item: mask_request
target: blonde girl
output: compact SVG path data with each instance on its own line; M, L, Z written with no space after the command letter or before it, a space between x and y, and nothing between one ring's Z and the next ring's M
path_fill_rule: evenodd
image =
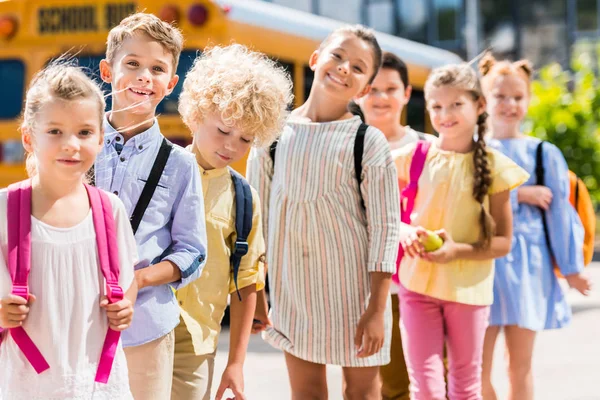
M432 123L439 136L431 145L420 177L411 226L405 226L401 244L406 252L400 266L401 333L411 384L411 398L418 400L446 400L446 387L444 377L443 350L447 346L448 366L448 399L481 399L481 364L483 340L488 320L489 306L492 302L493 260L510 252L512 221L508 191L527 180L528 174L499 152L486 147L484 137L486 130L485 100L475 71L467 64L444 66L433 71L425 84L425 96ZM400 179L408 181L415 144L395 151L394 155ZM426 253L422 242L428 234L426 230L436 231L445 242L437 251Z
M569 202L569 181L567 164L559 149L550 143L543 143L542 150L546 186L539 186L536 181L536 152L541 143L539 139L524 136L519 129L529 106L532 66L527 60L497 62L489 52L480 62L483 89L487 99L494 141L502 152L531 174L527 183L511 193L513 217L513 245L510 254L497 260L494 284L494 302L491 307L490 326L486 332L483 360L483 391L485 400L497 400L491 381L491 375L494 347L500 330L504 332L508 358L508 373L510 381L510 399L533 400L532 361L535 337L538 331L561 328L571 321L571 309L553 271L553 257L570 286L585 294L590 290L590 281L583 273L583 228L575 210ZM546 239L542 217L546 213L551 250Z
M122 331L130 325L137 291L133 269L136 256L135 240L123 205L115 195L109 194L116 230L120 271L119 285L126 292L123 300L110 304L104 296L104 280L99 267L95 231L87 193L84 183L86 173L92 166L103 142L102 123L105 104L100 88L79 69L63 62L55 62L35 76L27 93L22 128L22 142L28 154L28 164L31 180L31 270L29 274L29 300L11 294L12 281L7 268L7 189L0 190L0 328L23 327L51 367L38 375L11 336L4 332L4 341L0 347L0 398L23 399L132 399L129 387L127 366L123 350L119 341L109 379L105 385L94 381L107 329Z
M262 334L268 343L284 350L294 399L327 399L326 364L342 366L345 380L344 397L350 399L379 399L381 395L378 374L378 367L390 362L391 316L389 302L389 284L394 271L399 235L399 213L397 179L388 144L383 133L373 128L366 129L359 177L355 176L355 144L361 121L347 111L347 103L366 94L381 64L381 51L373 32L360 25L335 30L310 57L309 64L315 75L310 95L305 104L294 111L277 144L273 162L268 149L254 150L249 159L248 170L249 181L258 189L264 209L270 284L272 326Z

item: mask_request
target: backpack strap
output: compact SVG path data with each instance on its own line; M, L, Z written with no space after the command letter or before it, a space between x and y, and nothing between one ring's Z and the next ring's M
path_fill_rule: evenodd
M275 159L278 142L278 140L275 140L270 146L269 150L269 154L271 159L273 163L273 170L274 172L275 163Z
M142 192L130 219L134 235L137 231L142 220L144 214L152 198L170 155L173 148L173 145L164 137L160 147L160 148Z
M28 277L31 265L31 197L32 191L30 179L10 185L8 189L7 214L8 248L8 266L12 284L12 294L29 300ZM48 363L22 326L9 329L11 336L26 358L38 374L42 373L49 368Z
M546 186L545 181L545 172L543 164L543 147L544 141L541 141L538 145L536 149L536 166L535 170L536 176L536 184L542 186ZM545 238L551 258L555 260L551 244L548 225L547 218L545 210L540 209L541 213L544 232Z
M426 137L424 133L419 131L416 131L415 129L415 131L417 135L419 140L426 140Z
M401 202L401 221L410 224L411 222L411 215L414 208L414 203L418 190L418 181L422 173L427 156L431 143L428 141L418 141L410 165L409 180L408 184L403 189L400 196Z
M230 256L230 261L233 272L233 277L238 297L240 301L242 300L238 286L238 276L241 260L248 252L249 247L248 242L248 237L252 229L253 203L251 188L249 184L242 175L230 168L231 177L234 185L235 195L235 203L236 215L235 220L236 236L236 240Z
M357 180L358 186L358 191L360 198L362 208L366 211L366 207L362 195L361 189L362 179L362 163L364 148L365 137L368 125L361 123L359 127L355 138L354 149L354 163L355 175Z
M117 239L117 233L110 200L106 193L94 187L86 185L86 187L92 211L97 246L98 256L101 271L106 282L106 293L109 303L114 303L124 299L124 292L119 285L120 266ZM96 382L103 383L107 383L111 370L120 337L120 332L116 331L109 327L106 335L101 354L95 379Z

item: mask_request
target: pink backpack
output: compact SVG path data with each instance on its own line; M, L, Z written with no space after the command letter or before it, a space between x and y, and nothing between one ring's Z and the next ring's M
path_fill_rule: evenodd
M29 299L28 278L31 266L31 197L32 189L30 179L9 186L7 207L8 221L8 266L12 282L12 294ZM96 236L99 260L102 273L107 283L106 291L109 302L113 303L123 299L124 293L118 283L119 277L119 263L115 224L110 200L104 192L92 186L85 185L88 193ZM23 327L9 329L10 335L35 370L39 374L50 367ZM109 328L104 343L95 380L96 382L107 383L114 359L116 350L120 337L120 333Z
M417 144L411 161L410 170L410 179L408 185L403 188L400 195L401 221L407 224L411 225L411 217L414 207L414 203L418 190L418 181L422 173L427 156L428 151L431 143L429 141L421 140L417 142ZM401 245L399 244L398 255L396 262L396 272L392 277L393 282L399 285L399 278L398 276L400 263L404 255L404 251Z

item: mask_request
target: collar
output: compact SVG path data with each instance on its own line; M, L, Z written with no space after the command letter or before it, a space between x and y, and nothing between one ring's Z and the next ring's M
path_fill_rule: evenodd
M225 173L229 173L229 167L227 167L216 169L207 170L205 169L197 163L200 172L203 179L211 179L219 177L225 174ZM191 153L192 151L192 145L188 145L185 149Z
M154 118L153 125L145 131L144 131L133 136L127 143L131 143L138 151L142 151L149 147L155 141L161 140L162 135L156 118ZM107 117L108 113L104 116L104 128L105 132L104 143L105 146L114 146L114 142L124 144L124 136L115 129L109 122Z

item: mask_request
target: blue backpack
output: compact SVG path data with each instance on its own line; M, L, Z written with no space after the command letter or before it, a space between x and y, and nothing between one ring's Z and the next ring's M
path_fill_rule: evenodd
M248 252L248 237L252 229L253 203L252 194L250 186L246 179L240 174L231 168L229 168L234 186L235 194L235 206L236 210L235 227L237 236L230 257L230 262L233 273L233 277L238 298L242 300L238 287L238 276L241 260Z

